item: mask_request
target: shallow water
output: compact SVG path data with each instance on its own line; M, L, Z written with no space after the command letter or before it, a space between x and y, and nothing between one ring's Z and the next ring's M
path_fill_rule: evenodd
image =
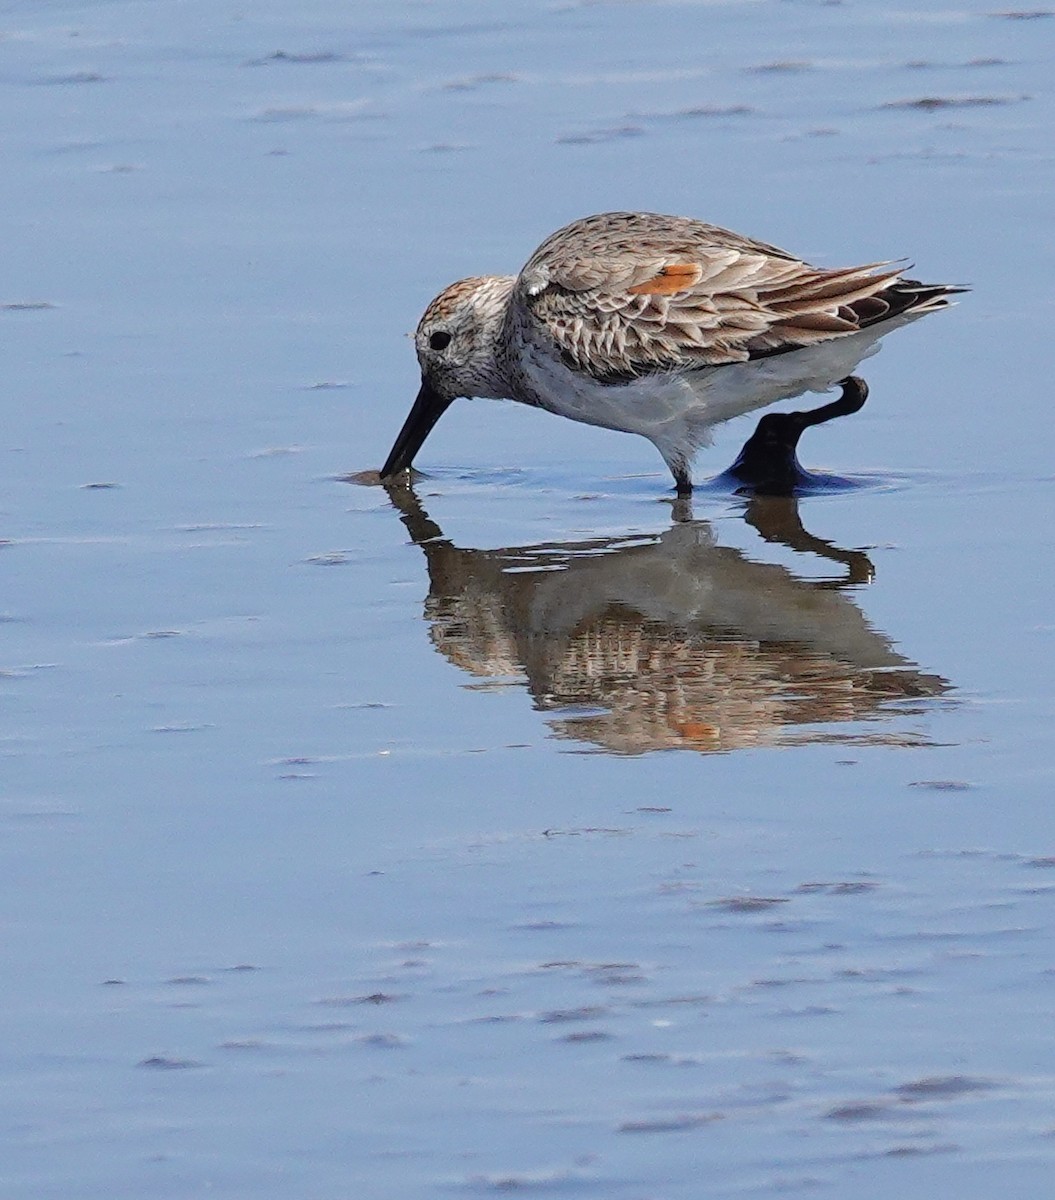
M413 1197L517 1193L643 1200L808 1192L836 1197L1044 1195L1055 1149L1051 1031L1053 980L1051 335L1054 17L966 4L940 9L819 3L297 4L34 3L0 4L5 378L0 685L3 695L0 909L6 953L0 1031L0 1177L5 1197ZM755 234L826 264L911 255L921 278L972 284L962 306L896 333L866 371L872 395L862 412L805 434L800 457L863 485L781 503L703 489L686 511L649 444L506 404L458 402L428 440L413 489L362 485L386 453L417 388L408 331L435 290L462 274L515 269L547 232L576 215L621 206L690 213ZM701 480L728 465L752 425L734 423L696 466Z

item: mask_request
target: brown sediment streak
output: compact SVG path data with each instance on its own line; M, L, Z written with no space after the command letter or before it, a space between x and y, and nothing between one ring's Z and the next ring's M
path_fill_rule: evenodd
M654 277L628 289L630 294L645 294L668 295L687 290L698 282L702 274L701 268L696 264L671 264L665 267Z

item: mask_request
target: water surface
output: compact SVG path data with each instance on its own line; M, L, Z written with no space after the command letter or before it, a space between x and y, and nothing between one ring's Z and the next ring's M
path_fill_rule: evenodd
M33 2L0 5L5 237L0 679L4 702L0 896L6 965L0 1019L0 1177L11 1198L528 1195L644 1200L798 1193L870 1198L1043 1194L1051 1176L1053 904L1050 319L1053 17L968 3L940 9L810 2L289 5ZM459 275L516 269L548 231L584 213L624 206L694 214L786 246L826 266L906 255L920 277L973 285L962 306L899 331L866 367L872 395L861 413L806 433L801 458L866 485L771 504L704 489L685 512L650 444L505 404L458 401L428 441L413 490L348 483L383 460L418 385L408 332L431 295ZM729 465L751 422L727 428L696 467L702 479Z

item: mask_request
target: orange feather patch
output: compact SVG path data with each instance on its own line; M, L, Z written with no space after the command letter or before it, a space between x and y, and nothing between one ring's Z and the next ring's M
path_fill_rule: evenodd
M700 279L702 272L698 264L671 264L665 267L654 277L628 289L629 294L644 294L667 295L690 289Z

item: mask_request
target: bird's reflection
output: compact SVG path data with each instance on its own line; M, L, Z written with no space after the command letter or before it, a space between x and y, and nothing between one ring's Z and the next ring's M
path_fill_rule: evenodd
M413 540L425 553L430 583L425 612L434 646L453 663L479 679L524 681L540 711L558 713L549 722L557 735L628 755L664 748L688 748L703 752L809 741L915 742L914 737L891 730L866 734L807 728L905 713L905 702L942 695L949 685L939 676L923 673L870 625L847 589L872 579L872 564L864 552L838 549L804 530L794 498L756 497L748 502L745 518L765 540L823 557L838 567L836 578L802 579L782 565L753 561L738 549L719 545L709 522L682 518L661 534L486 550L458 548L445 538L407 483L388 490Z

